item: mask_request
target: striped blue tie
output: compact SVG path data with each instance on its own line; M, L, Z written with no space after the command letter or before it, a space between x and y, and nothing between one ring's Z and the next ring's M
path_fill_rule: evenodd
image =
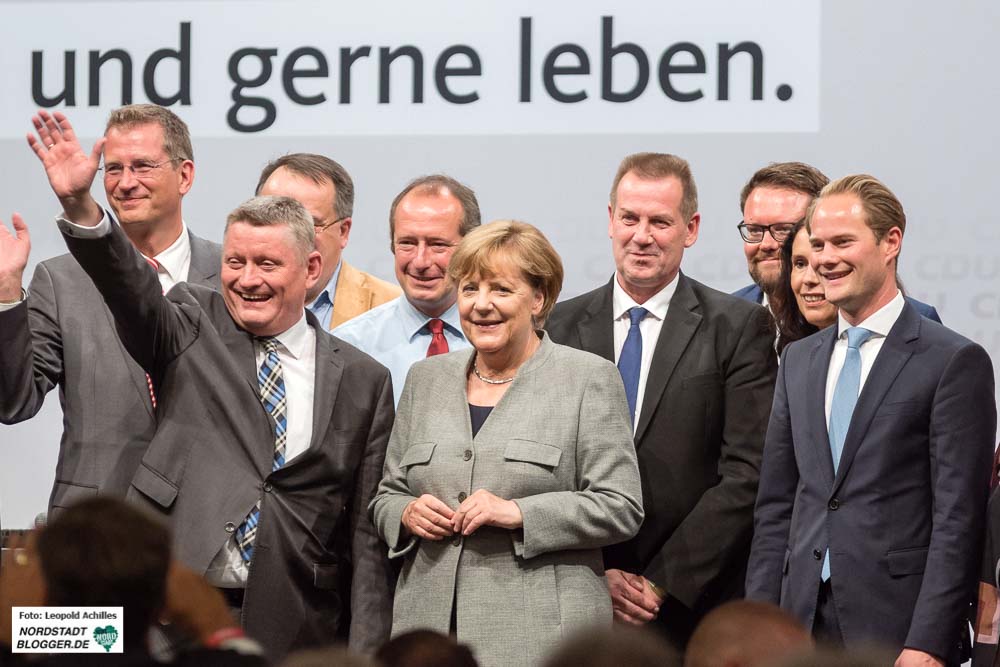
M277 342L275 338L260 338L259 341L265 354L257 376L260 393L260 400L275 422L275 442L272 472L284 466L287 434L286 393L281 363L277 350ZM236 541L244 562L249 563L252 559L261 503L259 499L236 532Z
M832 401L828 428L829 440L834 471L836 474L860 389L861 364L860 347L873 335L872 331L859 327L851 327L846 330L848 345L844 365L838 377ZM822 581L830 580L831 573L829 554L827 549L822 568Z

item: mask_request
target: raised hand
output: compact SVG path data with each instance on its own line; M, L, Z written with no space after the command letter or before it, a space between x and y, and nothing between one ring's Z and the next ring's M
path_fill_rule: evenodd
M68 218L79 224L97 223L102 215L99 207L90 195L90 189L98 169L105 141L103 137L96 142L88 155L83 149L67 117L60 112L51 113L40 111L32 120L36 134L28 133L27 138L29 146L43 164L51 187L61 203Z
M12 217L13 235L0 220L0 302L12 303L20 299L23 273L28 260L30 248L30 238L27 226L19 214L14 213Z

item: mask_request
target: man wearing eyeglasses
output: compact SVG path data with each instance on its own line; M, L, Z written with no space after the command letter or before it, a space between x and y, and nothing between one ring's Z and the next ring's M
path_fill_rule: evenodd
M352 224L354 184L346 169L334 160L318 154L296 153L283 156L269 163L262 172L256 190L257 195L289 196L301 202L313 218L316 235L316 246L324 261L319 281L306 294L307 308L315 314L325 329L331 329L373 308L399 296L400 288L353 267L341 259L348 242Z
M743 188L740 195L740 205L744 218L737 226L743 240L749 273L754 283L732 293L733 295L772 308L781 276L781 248L797 222L802 221L809 206L830 179L813 166L800 162L780 162L758 169ZM941 322L939 315L934 307L907 297L922 316Z
M740 196L740 205L744 219L737 225L744 242L744 251L752 284L737 291L733 295L768 306L772 303L779 283L781 270L780 259L781 246L797 222L802 220L809 205L829 179L815 167L799 162L785 162L771 164L757 171L742 189Z
M22 290L20 274L0 284L0 419L6 425L26 420L38 413L49 390L59 385L64 427L49 506L51 514L96 492L124 496L155 430L156 388L121 345L112 318L101 297L78 263L68 254L39 263L27 291ZM106 125L102 170L107 200L129 239L155 268L164 292L183 281L219 289L220 247L189 232L182 217L182 200L194 183L195 169L188 127L172 112L156 105L136 104L113 110Z
M425 357L469 347L459 321L457 306L457 288L448 277L447 268L455 247L468 232L480 225L481 217L478 202L472 190L451 177L435 174L414 179L395 197L390 209L390 237L397 279L403 291L403 295L363 314L335 329L333 334L370 355L389 369L392 377L395 404L399 402L407 372L412 364Z

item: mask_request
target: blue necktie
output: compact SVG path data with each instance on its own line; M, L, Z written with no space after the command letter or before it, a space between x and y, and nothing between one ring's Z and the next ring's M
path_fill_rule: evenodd
M832 401L828 430L834 472L837 472L844 445L860 390L861 362L860 347L874 334L869 330L859 327L851 327L846 330L848 345L845 361L837 380ZM827 550L822 569L822 580L827 581L830 577L829 549Z
M277 351L277 342L275 338L259 338L265 354L257 376L260 393L260 399L265 408L275 421L275 443L272 472L284 466L287 434L286 394L281 363ZM252 558L257 527L259 519L261 502L258 500L236 532L236 541L244 562L249 563Z
M630 327L619 358L618 367L624 383L629 410L633 425L635 421L637 406L637 399L642 353L642 338L639 324L648 313L647 309L636 306L627 311L630 318Z

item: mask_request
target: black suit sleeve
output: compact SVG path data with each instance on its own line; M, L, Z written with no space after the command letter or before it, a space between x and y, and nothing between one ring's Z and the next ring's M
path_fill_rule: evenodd
M374 498L382 476L386 450L394 416L392 383L387 370L383 369L384 377L378 396L363 458L356 474L351 509L351 552L352 556L351 619L349 634L349 648L364 653L374 653L389 637L392 620L392 606L395 583L395 570L388 558L385 544L380 539L367 514L367 507Z
M767 309L755 307L748 310L744 321L736 326L740 334L727 360L722 358L724 420L718 465L719 483L705 491L692 509L674 531L642 574L665 588L669 594L690 609L697 609L708 594L736 575L742 578L752 534L753 508L758 486L765 431L773 397L776 369L773 326Z

